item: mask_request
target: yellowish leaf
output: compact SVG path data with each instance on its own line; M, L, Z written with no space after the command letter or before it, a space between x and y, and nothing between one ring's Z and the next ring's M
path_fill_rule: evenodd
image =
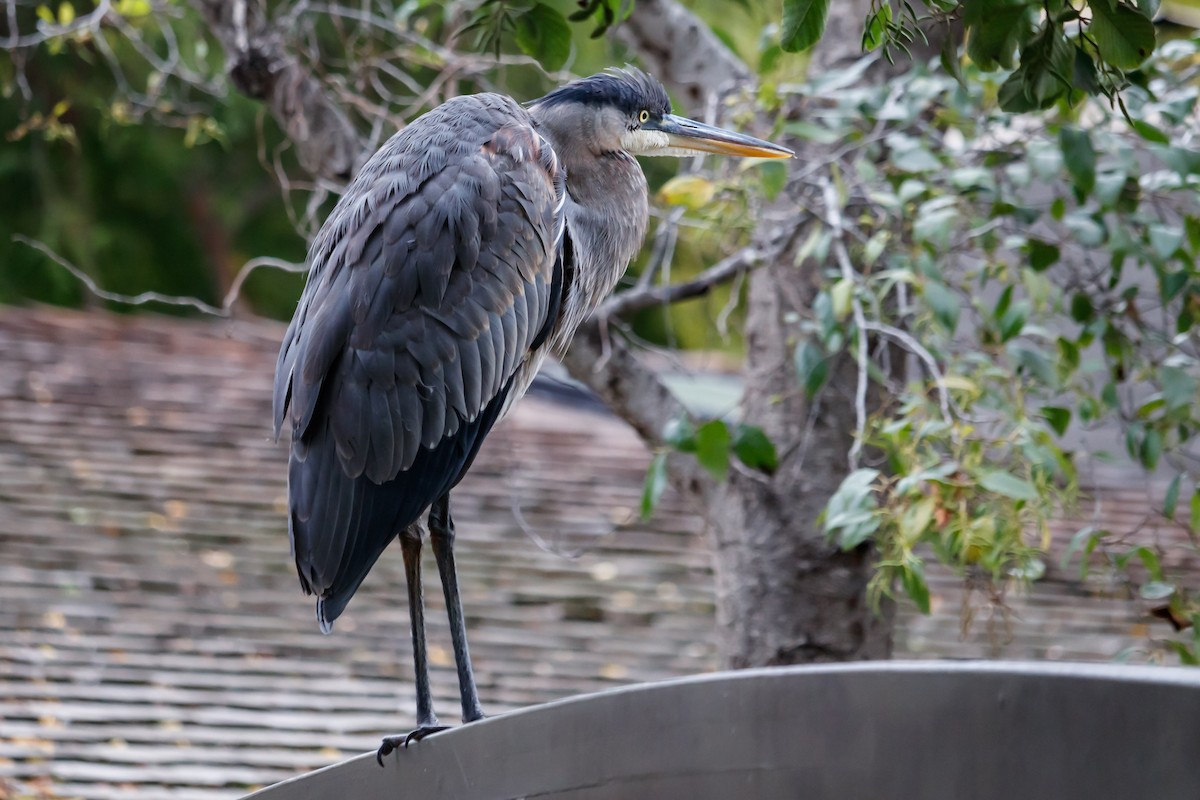
M149 0L119 0L116 6L117 13L128 18L146 16L152 11Z
M848 317L852 309L854 286L854 281L849 278L841 278L830 290L833 311L835 319L842 321Z
M658 197L661 202L667 205L683 206L690 210L696 210L708 204L713 198L715 194L715 186L711 181L696 175L683 175L671 179L658 191Z

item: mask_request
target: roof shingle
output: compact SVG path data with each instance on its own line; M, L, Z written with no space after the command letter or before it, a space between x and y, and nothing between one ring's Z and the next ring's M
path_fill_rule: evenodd
M301 595L288 551L285 517L285 446L270 441L270 387L281 326L265 322L212 322L46 310L1 309L0 314L0 695L0 798L41 791L48 797L223 799L374 747L379 735L412 726L411 662L400 553L387 552L328 638L317 631L312 600ZM648 455L634 434L611 417L529 397L494 432L454 500L465 608L480 692L490 713L602 688L711 670L716 667L713 585L702 519L669 493L649 524L635 519ZM1106 659L1146 635L1141 609L1126 600L1093 597L1094 591L1056 572L1012 603L1010 619L959 635L960 582L945 573L934 575L935 613L928 618L902 613L897 633L898 655ZM447 720L457 714L457 688L439 591L426 590L435 702Z

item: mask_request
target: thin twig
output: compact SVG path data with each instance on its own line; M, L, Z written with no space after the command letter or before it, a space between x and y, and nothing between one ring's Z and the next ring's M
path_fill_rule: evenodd
M596 316L603 318L621 316L658 305L672 303L705 295L715 286L729 281L741 274L758 266L766 261L761 251L751 245L736 252L706 270L692 280L677 284L637 287L613 296L600 306Z
M945 381L945 377L933 355L917 340L910 334L903 330L887 324L875 321L869 321L865 323L867 330L892 338L918 357L926 366L934 382L939 394L939 403L943 419L948 424L952 423L951 409L958 410L950 396Z
M293 263L270 257L258 257L246 262L235 277L220 306L215 306L193 297L169 295L153 291L144 292L134 295L115 293L101 288L92 277L42 242L30 239L20 234L14 234L13 240L39 251L79 280L94 296L104 300L125 305L138 306L150 303L158 303L180 307L188 307L212 316L229 317L245 281L253 271L261 267L269 267L295 273L305 272L308 266L303 263Z
M869 352L865 315L859 298L855 291L851 297L853 315L858 334L858 351L857 355L858 375L855 396L856 427L854 441L848 453L850 470L857 469L865 437L867 413L866 408L866 397L869 380L868 364ZM858 276L853 267L843 238L844 226L841 210L833 183L824 178L821 183L823 197L827 212L827 223L833 232L832 243L843 278L858 287Z
M87 14L77 17L66 25L42 23L41 30L21 37L14 25L10 31L8 39L0 40L0 48L5 50L25 48L35 46L55 38L68 36L86 30L97 30L104 18L111 9L111 0L100 0L95 9Z

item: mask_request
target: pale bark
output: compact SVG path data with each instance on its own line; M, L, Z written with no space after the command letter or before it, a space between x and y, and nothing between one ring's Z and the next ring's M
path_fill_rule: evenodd
M295 147L301 167L311 174L341 184L348 182L369 155L350 120L338 102L326 92L324 86L285 48L285 32L277 30L268 18L262 0L191 0L225 50L227 71L234 86L246 96L263 101Z
M617 29L622 40L640 54L648 70L673 90L677 97L693 108L702 108L712 93L723 95L731 90L750 86L754 78L748 67L731 51L720 40L704 22L674 0L638 0L628 21Z
M839 357L817 407L811 406L799 386L792 356L799 331L796 316L808 317L824 271L820 268L795 269L790 250L751 275L746 330L747 355L742 413L745 420L764 429L782 455L779 469L771 476L739 470L702 497L714 552L718 594L717 603L723 658L730 668L890 657L892 607L886 603L881 616L868 607L865 591L873 570L873 552L869 546L843 553L826 539L818 519L827 501L849 470L848 457L857 421L853 393L859 375L847 358ZM649 36L643 50L673 91L703 105L699 90L753 90L750 70L729 68L730 52L721 43L689 38L686 52L673 53ZM847 0L830 6L829 32L813 58L818 69L859 56L859 41L869 0ZM674 0L654 0L636 5L630 25L640 35L673 26L685 31L702 24ZM797 209L804 186L792 185L779 204ZM811 148L797 155L802 165L824 156ZM714 72L737 75L737 84L713 82ZM711 65L699 80L691 77L693 65ZM760 228L755 242L780 235ZM889 70L885 65L878 71L882 80ZM871 392L872 405L883 399Z

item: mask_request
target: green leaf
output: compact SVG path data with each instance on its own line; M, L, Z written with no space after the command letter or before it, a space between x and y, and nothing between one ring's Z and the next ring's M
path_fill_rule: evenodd
M1065 375L1071 373L1080 366L1081 358L1078 345L1073 341L1064 337L1059 337L1057 341L1060 364L1060 372Z
M1087 570L1087 556L1092 552L1103 533L1088 525L1076 532L1069 543L1060 560L1060 567L1065 569L1071 558L1078 551L1082 551L1081 579L1086 578Z
M1006 342L1021 334L1025 327L1030 309L1028 301L1021 301L1008 308L999 321L1001 341Z
M564 66L570 54L571 44L571 30L568 22L558 10L544 3L537 3L528 11L516 17L515 39L518 46L523 52L535 58L549 71L557 71Z
M1030 0L962 0L963 21L968 33L967 54L981 70L988 71L1000 68L1011 69L1015 66L1014 56L1021 43L1029 36L1034 24L1035 7Z
M842 550L851 550L866 541L880 526L881 520L875 510L876 506L872 491L873 485L880 473L873 469L858 469L846 477L828 501L824 514L824 527L826 534L835 540Z
M853 298L855 286L854 280L850 278L842 278L831 287L830 294L835 319L840 322L849 316L853 307Z
M1153 601L1164 600L1172 596L1176 590L1174 586L1168 583L1161 581L1151 581L1139 587L1139 594L1143 599Z
M1064 165L1075 186L1082 195L1088 195L1094 190L1096 178L1096 154L1088 132L1064 125L1060 132L1060 143L1064 160Z
M784 0L782 25L781 46L786 52L801 52L813 46L823 35L830 0Z
M919 610L924 614L930 614L930 595L928 585L924 575L922 562L918 559L914 558L903 566L901 573L901 583L906 593L913 601Z
M716 190L715 183L701 176L693 174L676 175L668 181L657 191L656 196L659 200L668 205L681 206L690 210L698 210L708 204L714 197Z
M1170 519L1174 519L1177 509L1181 482L1183 475L1178 472L1169 485L1164 498L1162 512L1164 517Z
M1136 69L1153 51L1156 43L1155 29L1151 20L1136 9L1121 2L1113 3L1102 1L1089 3L1093 19L1087 31L1095 41L1101 58L1113 67L1124 70Z
M1064 435L1069 426L1071 418L1071 411L1067 408L1052 406L1042 406L1040 411L1056 434L1060 436Z
M1034 37L1023 43L1020 53L1020 65L1000 92L1001 107L1008 112L1047 108L1072 88L1073 50L1058 25L1048 20ZM1014 82L1018 83L1024 102L1015 96L1016 88Z
M1072 298L1070 308L1070 312L1072 319L1079 323L1084 324L1090 321L1093 317L1095 313L1094 306L1089 296L1081 292L1076 294Z
M1003 470L992 470L982 474L979 480L979 485L987 490L1013 499L1031 501L1036 500L1038 495L1034 486L1029 482Z
M1173 651L1180 659L1181 664L1187 666L1200 666L1200 655L1195 651L1189 648L1185 643L1174 640L1166 640L1162 643Z
M1041 272L1057 262L1060 256L1060 250L1058 246L1032 238L1027 242L1026 249L1028 254L1030 266L1033 270Z
M696 457L700 464L718 480L723 480L728 470L730 447L730 435L728 427L724 421L718 419L709 421L697 429L695 437L696 441Z
M828 371L828 361L821 346L812 340L806 339L797 346L795 353L795 362L798 375L808 397L810 400L824 384Z
M1198 400L1196 381L1194 377L1182 368L1173 366L1165 366L1160 369L1159 380L1162 390L1163 398L1170 409L1182 408L1192 405Z
M1185 219L1185 224L1186 236L1191 250L1194 255L1200 256L1200 218L1188 214Z
M1158 12L1161 4L1161 0L1136 0L1137 6L1140 12L1146 17L1153 20ZM1190 4L1196 6L1195 0L1191 0Z
M657 505L667 485L666 466L667 453L659 452L654 457L648 469L644 483L641 505L641 516L643 520L649 519Z
M116 12L128 18L146 16L152 12L152 8L149 0L118 0L116 7Z
M1183 147L1173 146L1159 152L1163 160L1171 169L1179 173L1181 177L1187 177L1196 174L1200 174L1200 150Z
M1134 119L1132 125L1133 129L1143 138L1151 142L1166 145L1170 145L1170 139L1168 135L1160 129L1153 125L1143 120Z
M774 200L783 190L786 186L789 171L785 165L776 161L770 161L759 164L759 170L763 194L768 200Z
M898 524L898 530L901 538L908 547L914 547L933 520L937 505L933 497L928 497L909 506L900 517Z
M952 205L953 197L945 196L920 204L913 225L913 236L917 241L927 243L934 251L941 252L949 249L955 224L959 218L959 211ZM935 160L933 170L941 167Z
M892 14L890 2L884 2L874 13L869 15L866 21L861 46L864 52L874 51L882 45L886 40L887 31L892 19Z
M688 453L694 453L696 449L695 432L692 422L687 417L677 417L670 420L663 429L663 442L677 451Z
M1190 502L1189 529L1190 533L1194 536L1200 532L1200 487L1197 487L1193 492Z
M998 93L998 100L1001 110L1014 114L1030 112L1038 110L1039 106L1030 96L1026 90L1028 73L1024 68L1019 68L1010 74L1000 87Z
M1161 563L1158 553L1149 547L1145 546L1139 546L1133 550L1133 554L1137 555L1153 581L1163 581L1163 575Z
M962 62L959 53L959 43L956 37L951 35L946 35L943 39L943 44L939 56L942 67L965 89L966 85L962 70Z
M960 305L957 296L943 284L934 280L929 280L925 282L923 290L925 299L934 315L935 319L950 333L955 332L960 312Z
M746 424L739 424L735 433L733 445L734 453L739 460L747 466L771 474L778 467L778 458L775 446L761 428Z
M1156 468L1163 450L1164 442L1162 434L1157 429L1149 429L1142 441L1139 456L1141 462L1147 469L1152 470Z
M1160 224L1150 224L1148 232L1149 242L1154 253L1161 259L1169 259L1183 243L1185 233L1183 229L1177 225Z
M1088 95L1095 95L1101 93L1101 85L1098 79L1095 63L1090 53L1076 43L1074 50L1072 69L1072 83L1075 90L1083 92Z

